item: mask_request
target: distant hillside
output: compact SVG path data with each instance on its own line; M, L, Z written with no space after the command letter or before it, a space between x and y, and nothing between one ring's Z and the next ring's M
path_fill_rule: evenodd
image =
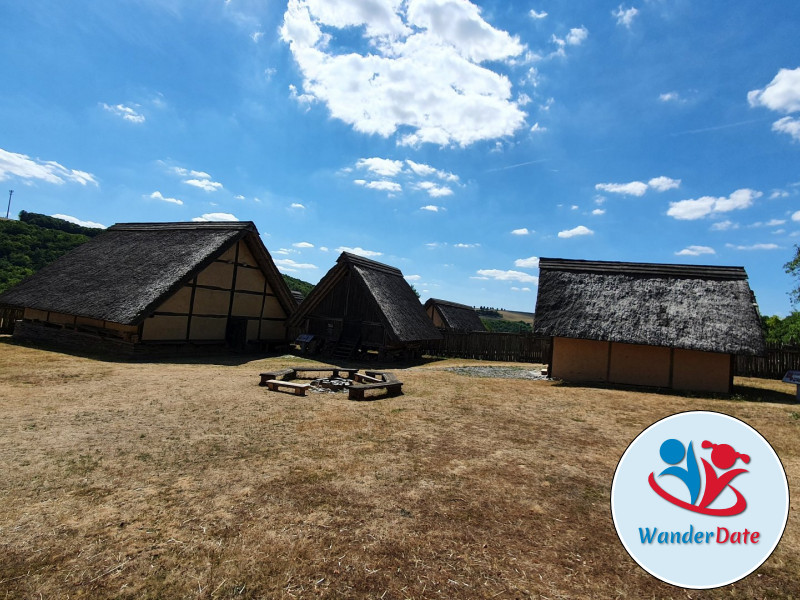
M21 211L19 220L0 220L0 293L12 287L56 259L104 230L82 227L64 220L36 213ZM306 295L314 288L312 284L286 275L282 275L291 291L297 290Z
M481 321L486 329L491 332L510 333L528 333L532 332L532 324L520 320L514 321L503 319L495 319L482 317Z
M503 319L513 321L521 321L532 325L534 321L534 312L509 311L505 310L500 310L500 314Z

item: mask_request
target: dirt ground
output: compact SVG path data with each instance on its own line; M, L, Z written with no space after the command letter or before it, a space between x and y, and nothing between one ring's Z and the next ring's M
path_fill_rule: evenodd
M629 558L614 533L609 504L610 485L618 458L637 434L660 417L691 409L722 411L750 423L769 440L781 458L793 490L800 476L800 413L793 386L768 380L738 379L732 398L676 395L651 391L572 386L550 381L472 377L447 369L476 361L432 360L411 366L384 365L404 381L402 396L357 403L334 393L298 397L257 386L260 371L310 362L303 359L237 357L169 362L113 362L16 346L5 336L0 345L0 598L765 598L800 597L800 534L793 502L782 543L761 568L737 584L706 592L683 590L655 581Z

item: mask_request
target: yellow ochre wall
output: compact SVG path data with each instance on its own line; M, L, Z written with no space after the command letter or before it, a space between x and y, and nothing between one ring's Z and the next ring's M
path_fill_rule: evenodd
M731 358L729 354L715 353L651 346L554 337L553 341L551 366L551 375L556 378L578 382L598 382L671 388L675 389L726 393L730 391L731 373Z

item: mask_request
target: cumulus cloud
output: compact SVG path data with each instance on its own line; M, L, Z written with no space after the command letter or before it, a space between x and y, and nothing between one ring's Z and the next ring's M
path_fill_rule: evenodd
M356 163L356 167L367 170L377 175L385 177L393 177L402 171L404 164L402 160L395 160L374 157L370 158L361 158Z
M792 221L799 222L800 222L800 211L795 211L791 216Z
M314 244L307 242L304 241L302 242L293 243L292 246L298 248L303 248L305 249L310 248L314 248Z
M399 183L387 180L366 181L362 179L358 179L353 181L358 185L371 189L380 191L384 191L392 193L398 193L402 191L402 187Z
M332 116L351 125L356 131L388 137L400 131L399 143L405 145L425 143L466 146L476 142L510 135L523 126L526 115L512 98L509 78L482 64L491 61L508 61L522 54L525 48L516 37L492 26L483 19L480 8L466 0L401 2L397 0L289 0L280 31L281 39L287 43L303 76L302 94L294 90L295 96L325 103ZM351 50L336 52L336 42L353 34L363 36L370 50L362 54Z
M630 28L633 22L634 18L638 15L639 11L634 7L624 9L621 4L617 9L611 13L616 19L617 24L625 27Z
M299 203L292 203L289 208L303 210L306 208L303 204Z
M178 205L184 205L183 201L175 198L167 197L163 196L160 191L155 191L149 195L149 198L161 201Z
M725 231L734 229L738 229L739 225L729 220L720 221L712 224L711 229L713 231Z
M520 228L511 231L511 234L516 235L529 235L530 231L526 228Z
M106 226L102 224L96 222L83 220L77 218L73 216L61 214L53 214L52 217L64 220L75 224L83 227L94 228L106 229Z
M727 197L715 197L707 196L696 199L689 199L676 202L671 202L667 214L672 217L679 220L696 220L711 215L744 209L752 206L754 200L762 196L761 192L746 188L737 190Z
M565 41L567 45L572 45L576 46L582 44L587 38L589 33L587 27L582 26L578 28L572 28L566 36Z
M426 177L435 176L445 181L452 182L459 182L459 177L452 173L432 167L432 166L422 163L418 163L407 159L405 162L412 172L419 176Z
M207 192L213 192L218 190L222 188L222 184L218 182L212 181L208 179L189 179L182 182L186 184L203 190Z
M452 189L446 186L441 186L429 181L423 181L416 184L416 188L427 192L432 197L441 197L453 195Z
M595 216L599 216L605 214L607 210L598 208L593 210L591 214Z
M432 212L439 212L445 210L444 207L442 207L434 205L428 205L420 207L420 211L421 210Z
M674 179L664 176L660 176L655 178L650 179L648 183L648 187L660 192L678 188L681 183L681 179Z
M341 246L336 249L337 252L345 252L369 258L380 256L383 254L381 252L366 250L360 247L349 247Z
M531 257L522 259L516 259L514 265L521 268L539 268L539 258L535 256Z
M536 20L540 20L546 18L548 15L548 13L544 11L538 12L536 10L532 9L529 11L529 15L532 19Z
M405 276L405 279L412 282L419 281L421 278L421 276L416 274L412 275L409 275Z
M682 99L678 92L673 91L669 92L663 93L659 95L659 100L663 102L678 102L678 103L682 102Z
M238 221L239 219L232 214L228 213L206 213L199 217L192 218L192 221L200 222L211 221Z
M582 225L580 225L572 229L559 232L558 235L559 238L570 238L578 236L593 235L594 233L592 230Z
M800 141L800 119L787 116L775 121L772 126L772 130L781 133L785 133L791 136L796 141Z
M706 246L695 245L691 245L675 253L676 255L681 256L698 256L706 254L717 254L713 248Z
M800 67L792 70L788 69L781 69L769 84L764 89L751 90L747 96L749 104L753 107L765 107L776 112L788 114L800 111ZM794 141L800 141L800 119L787 116L774 122L772 126L773 131L790 135Z
M460 178L452 173L438 169L430 165L409 160L400 160L373 157L359 159L353 167L346 167L340 171L347 174L357 171L381 177L381 180L354 179L355 184L368 188L393 194L402 192L406 183L406 188L423 191L433 198L437 198L454 195L454 191L450 186L435 182L430 178L436 178L442 181L458 183Z
M635 181L627 183L602 183L596 184L595 189L605 191L611 193L615 193L625 195L630 195L640 197L644 195L648 188L648 184L638 181Z
M523 272L512 270L484 269L477 270L477 275L481 278L498 280L499 281L516 281L522 283L529 283L538 284L538 277Z
M34 159L26 155L10 152L0 149L0 181L10 179L12 176L27 180L38 180L59 185L68 182L86 185L90 183L97 185L97 181L91 173L70 169L54 161L45 161L38 159Z
M457 243L453 245L453 247L463 249L468 249L473 248L480 247L480 243Z
M109 105L105 103L101 103L101 107L108 112L129 122L137 124L145 123L145 116L138 112L132 107L121 104L113 105Z

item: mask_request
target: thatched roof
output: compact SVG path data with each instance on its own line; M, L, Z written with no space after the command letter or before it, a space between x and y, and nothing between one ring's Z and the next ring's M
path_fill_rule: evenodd
M180 222L176 223L131 223L117 224L62 257L0 296L0 304L71 314L130 325L138 325L159 305L237 241L244 239L287 314L294 310L296 303L261 240L253 222Z
M339 257L335 266L325 275L304 300L290 320L290 325L300 326L307 317L312 315L321 302L348 273L353 275L360 288L379 312L381 320L392 341L400 343L437 339L441 339L441 335L425 312L415 293L399 269L349 253L343 252Z
M758 308L743 267L729 267L590 261L540 258L540 273L534 333L540 335L670 347L734 354L763 354L765 347Z
M431 307L439 313L448 330L458 332L473 332L486 330L478 314L473 307L440 299L431 298L426 301L424 307L426 311Z

